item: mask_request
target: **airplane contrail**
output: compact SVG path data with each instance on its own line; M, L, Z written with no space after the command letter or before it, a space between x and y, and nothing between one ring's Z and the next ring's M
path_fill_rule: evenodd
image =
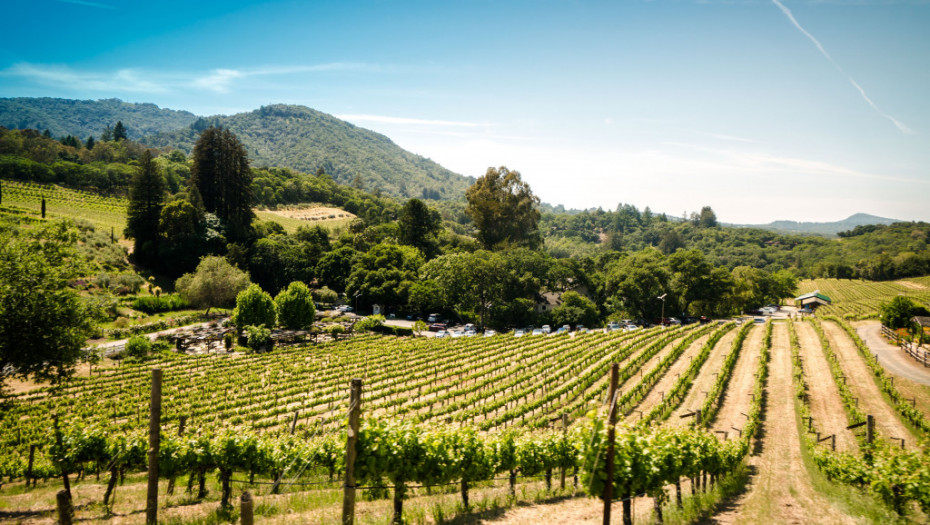
M802 27L800 23L796 20L791 11L778 0L772 0L775 5L781 10L793 25L813 43L824 57L847 79L860 94L863 99L881 116L892 122L902 133L909 134L915 134L913 130L903 123L879 108L866 93L864 89L847 73L838 64L815 37Z

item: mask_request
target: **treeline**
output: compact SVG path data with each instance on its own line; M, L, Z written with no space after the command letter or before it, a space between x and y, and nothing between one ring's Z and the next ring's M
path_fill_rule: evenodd
M697 249L705 253L712 264L732 269L738 266L750 266L771 272L786 269L803 278L858 278L872 280L887 280L930 273L930 223L919 222L861 226L840 234L840 242L815 235L786 235L754 228L723 227L718 225L712 211L708 207L680 219L652 213L648 207L641 211L629 204L621 204L615 211L589 210L574 214L545 213L540 223L548 249L557 256L569 256L595 253L602 250L620 250L634 252L653 247L668 255L679 249Z

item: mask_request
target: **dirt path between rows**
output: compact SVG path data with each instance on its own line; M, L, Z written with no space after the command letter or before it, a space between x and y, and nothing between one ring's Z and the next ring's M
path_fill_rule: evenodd
M751 329L743 343L743 347L735 365L729 381L723 395L721 407L712 425L713 430L733 432L733 428L742 428L747 420L741 413L748 413L755 379L754 375L757 365L764 333L764 327L756 326Z
M692 360L699 352L701 348L709 338L709 334L695 339L666 371L650 390L649 392L631 413L634 421L638 421L640 416L648 414L654 408L663 402L664 398L664 394L670 390L678 380L681 374L685 372L691 364Z
M794 323L798 337L805 378L808 384L809 400L815 427L824 437L835 433L837 451L854 452L858 450L858 444L852 432L845 429L849 424L838 389L816 333L808 323Z
M839 359L840 363L854 396L858 397L860 410L866 414L872 414L875 418L876 429L879 435L884 438L904 438L906 448L916 448L917 443L910 431L901 423L893 409L886 403L873 379L873 374L864 361L851 339L839 326L831 322L822 322L823 329L832 347Z
M930 368L924 366L913 358L906 354L904 350L886 341L881 335L881 323L877 321L866 321L855 325L857 333L873 353L877 354L879 362L887 371L897 376L906 378L912 381L925 385L930 385Z
M774 328L772 348L761 436L762 451L760 455L751 457L749 463L753 472L748 491L734 501L724 504L722 511L712 517L707 523L727 524L760 523L797 524L820 523L855 523L854 519L836 509L813 489L800 455L800 439L797 431L792 378L792 368L786 324L778 323Z
M673 426L683 426L691 423L691 419L681 418L681 414L691 412L701 407L706 398L706 394L717 380L718 375L725 359L730 353L733 342L739 329L732 329L717 342L692 384L684 400L668 419L667 424Z

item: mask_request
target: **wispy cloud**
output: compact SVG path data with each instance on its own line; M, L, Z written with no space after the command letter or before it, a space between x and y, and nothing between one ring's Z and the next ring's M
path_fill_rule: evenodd
M906 125L894 117L880 109L866 93L864 89L849 74L845 72L826 50L820 42L799 23L793 15L791 11L778 0L771 0L785 15L794 26L811 41L812 41L822 55L852 84L869 106L881 116L892 122L902 133L909 134L914 134L914 131Z
M138 70L128 69L122 69L106 73L97 73L77 72L65 66L45 65L34 65L26 63L20 63L0 72L0 76L10 76L24 78L44 85L61 86L80 90L99 91L115 91L149 93L155 93L167 91L165 87L151 80L149 75L141 74Z
M18 63L0 72L0 76L17 77L41 84L83 91L128 92L156 93L193 88L218 93L227 93L231 91L236 81L250 77L332 72L392 72L392 67L361 63L330 63L310 65L272 65L241 69L219 68L204 72L158 71L129 68L103 72L75 70L66 66L45 64Z
M487 124L459 121L437 120L418 119L414 118L385 116L377 115L355 114L343 114L336 117L344 120L358 122L371 122L391 124L399 124L425 126L454 127L463 127L474 128L487 126Z
M112 10L116 10L116 7L108 5L95 2L91 2L82 0L58 0L59 2L72 4L90 7L106 9Z

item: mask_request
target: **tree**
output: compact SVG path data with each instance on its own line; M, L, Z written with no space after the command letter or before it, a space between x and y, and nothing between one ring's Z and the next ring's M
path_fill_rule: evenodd
M206 307L208 312L211 307L230 307L234 305L237 295L251 284L247 273L240 270L221 257L211 256L202 259L198 265L195 272L186 274L177 280L175 286L179 294L186 300L196 307Z
M161 210L158 225L158 257L157 265L176 275L194 266L206 250L204 216L189 202L182 199L167 204Z
M311 292L307 285L299 281L291 282L286 290L282 290L275 298L279 323L287 329L302 330L312 325L315 315L315 309Z
M230 321L236 326L242 328L249 326L262 326L271 327L275 326L277 316L275 302L268 293L264 291L256 284L252 284L245 290L239 293L236 298L236 305Z
M113 140L113 129L108 125L107 125L101 134L101 140L104 142L108 142Z
M643 318L647 320L660 318L662 310L662 302L656 298L668 292L666 301L670 304L675 304L675 297L670 293L670 271L661 253L654 249L650 248L614 262L608 267L605 287L613 302L632 316Z
M152 157L149 150L145 150L140 159L138 168L130 184L129 191L129 201L127 209L127 224L124 230L124 235L135 240L134 253L140 261L148 262L153 260L158 251L159 228L166 191L166 185L164 179Z
M412 198L407 201L401 211L398 220L398 224L400 232L400 243L418 248L428 260L437 254L438 248L437 236L442 228L442 219L437 211L429 208L422 200Z
M417 273L424 260L417 248L393 244L383 243L375 246L368 252L360 255L356 260L346 285L346 292L350 297L359 294L359 302L366 305L379 304L383 305L402 306L408 304L408 294L411 287L417 280Z
M717 227L717 219L715 214L710 206L703 206L698 217L698 226L705 228Z
M248 157L245 148L235 135L228 130L211 127L203 131L194 146L192 155L191 184L197 187L206 211L217 215L226 228L229 240L235 242L244 240L251 235L251 223L254 217L252 210L253 197L251 188L252 178Z
M96 142L96 141L93 135L89 135L85 143L85 147L88 151L93 149Z
M589 299L581 295L574 291L567 291L561 295L560 299L561 303L553 309L552 314L553 322L557 325L576 325L580 324L588 326L593 326L598 324L599 315L596 305Z
M121 121L118 121L113 129L113 140L118 141L127 139L127 132L124 126Z
M346 290L346 283L353 267L353 261L358 252L350 246L342 246L323 255L317 264L316 271L317 276L320 283L338 292Z
M510 171L505 167L496 168L492 167L465 192L468 202L466 212L479 231L478 238L485 248L490 249L504 245L535 247L540 246L542 241L538 228L540 218L539 205L539 198L533 194L528 184L522 181L519 172Z
M879 308L880 316L882 324L893 329L911 327L911 318L915 316L925 316L930 314L927 309L919 305L909 298L902 296L894 297L889 303L882 303Z
M10 228L0 228L0 367L5 373L0 375L0 390L6 377L26 378L31 375L37 380L59 381L71 374L81 355L81 348L92 332L96 312L82 301L76 291L68 287L68 280L81 273L81 269L75 265L77 232L65 223L58 222L30 231L13 232Z

